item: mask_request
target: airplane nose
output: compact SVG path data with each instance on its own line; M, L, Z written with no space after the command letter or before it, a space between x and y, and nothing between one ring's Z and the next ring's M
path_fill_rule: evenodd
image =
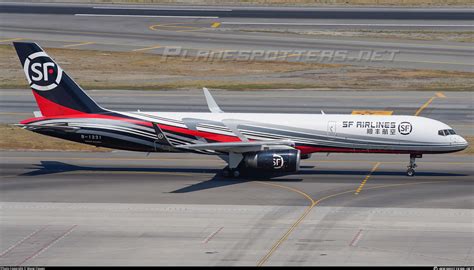
M467 148L469 144L466 139L465 140L462 136L461 139L461 143Z
M458 137L455 142L456 142L456 144L462 147L463 147L463 149L467 148L469 144L468 144L467 140L460 136L456 136Z

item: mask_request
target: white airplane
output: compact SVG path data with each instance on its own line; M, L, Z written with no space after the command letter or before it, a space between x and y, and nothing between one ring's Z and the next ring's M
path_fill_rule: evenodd
M352 115L330 114L291 114L256 113L225 113L218 106L207 89L203 88L210 112L119 112L106 109L95 103L36 43L14 42L14 46L18 54L27 79L40 110L33 118L21 121L20 126L37 133L101 147L148 152L173 152L182 151L217 155L227 161L228 165L223 171L225 176L238 177L241 172L260 171L283 173L290 173L298 171L301 158L305 159L318 152L407 154L410 158L407 175L414 176L416 165L415 160L425 154L449 153L464 150L469 144L449 126L439 121L422 117L395 115Z

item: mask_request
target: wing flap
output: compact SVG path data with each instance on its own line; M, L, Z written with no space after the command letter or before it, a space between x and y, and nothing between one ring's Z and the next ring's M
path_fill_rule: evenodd
M290 140L267 140L265 141L238 142L213 143L193 144L184 145L176 147L178 148L192 150L211 150L225 152L243 153L248 152L257 151L261 150L264 146L278 146L289 147L293 148L296 144Z

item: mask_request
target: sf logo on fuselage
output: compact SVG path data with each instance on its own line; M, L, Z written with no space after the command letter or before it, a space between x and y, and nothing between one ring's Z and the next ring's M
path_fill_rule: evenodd
M411 123L407 122L401 122L398 127L398 129L399 133L403 135L407 135L411 133L412 131L412 127Z
M51 90L57 87L61 80L62 76L62 72L61 68L52 61L50 57L43 52L37 52L29 55L24 64L24 71L31 87L32 88L39 91L46 91Z
M282 168L284 164L284 160L282 156L275 154L273 154L273 165L274 169L280 169Z

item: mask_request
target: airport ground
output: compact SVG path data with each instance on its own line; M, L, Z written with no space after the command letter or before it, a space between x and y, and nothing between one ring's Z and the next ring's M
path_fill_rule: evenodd
M261 8L255 9L238 8L151 6L117 6L13 3L0 3L0 26L1 36L0 43L10 43L15 40L35 41L44 47L51 47L113 51L127 51L163 54L167 48L180 48L191 56L203 51L219 52L244 51L279 51L281 57L289 61L318 62L372 67L415 68L473 72L472 20L474 11L470 8L436 9L425 8L412 10L400 9L394 11L378 8L284 9ZM303 51L306 57L298 57Z
M0 155L0 265L260 265L474 265L474 177L473 156L466 154L426 155L418 161L417 176L405 176L408 155L320 154L302 162L300 173L268 178L247 177L238 179L223 179L219 173L226 164L215 156L187 154L152 154L117 151L104 152L78 151L59 151L60 144L47 151L33 151L31 145L41 144L46 137L30 133L29 143L14 151L15 137L6 143L5 126L30 117L37 108L30 91L19 85L19 79L12 88L5 86L0 91L0 121L3 140ZM366 74L358 79L363 84L378 80L376 69L406 72L425 72L424 76L398 79L392 74L390 90L374 84L370 91L354 91L353 82L348 87L263 90L231 91L222 86L211 90L221 108L228 112L326 113L404 114L430 117L447 123L463 136L474 136L474 118L472 86L473 50L470 34L472 27L469 8L417 11L434 17L423 20L404 18L369 18L381 10L361 9L345 13L345 9L327 10L319 14L351 14L345 19L296 18L297 10L283 19L250 17L247 11L236 8L235 17L197 18L203 11L191 6L188 14L170 14L177 18L164 17L162 5L158 10L138 11L141 6L127 6L119 11L88 4L65 9L63 4L1 4L0 43L7 44L13 41L36 41L46 48L74 49L86 54L94 50L107 55L111 51L135 53L137 57L162 55L167 47L180 46L196 54L198 50L347 50L350 55L363 51L399 50L392 61L309 61L292 56L284 62L315 66L311 74L300 70L278 74L278 78L265 74L269 81L293 76L304 79L319 73L344 72ZM87 93L105 108L128 111L208 111L200 88L202 82L176 89L163 87L156 91L90 89ZM346 32L406 32L388 38L338 34ZM3 80L5 74L22 75L20 67L11 65L2 71ZM91 73L79 74L74 71L70 74L79 81L93 81ZM62 15L41 14L52 5ZM116 16L122 12L131 12L137 16L131 18ZM245 79L259 81L260 77L238 74ZM450 89L454 82L465 84L464 88ZM173 80L173 76L155 75L162 80ZM73 65L64 57L59 64L68 66ZM427 89L420 86L430 83L440 86ZM420 33L429 34L429 38L416 39ZM260 14L270 14L271 10L262 7ZM11 5L9 13L2 12L5 5ZM331 69L326 65L342 65L340 69ZM122 75L126 77L128 66L124 66ZM323 34L306 33L315 29ZM356 19L361 13L370 17Z
M0 264L7 265L307 265L470 265L474 262L472 225L473 221L473 177L472 156L428 156L420 160L417 177L408 177L403 173L408 159L404 156L317 155L311 160L303 161L301 173L272 179L247 178L236 180L223 179L217 175L225 165L219 158L184 154L150 155L119 152L112 153L22 152L1 152L1 249Z
M303 162L300 173L265 179L258 178L224 179L219 174L225 163L216 157L191 154L154 154L113 151L108 153L67 151L9 151L1 152L1 179L0 183L2 252L0 263L6 265L314 265L470 265L474 262L473 243L473 156L462 154L428 155L419 160L416 177L405 177L406 155L318 154ZM452 124L463 135L473 135L472 92L384 92L378 95L363 91L335 92L331 91L280 90L276 91L214 91L215 98L224 110L231 112L296 112L319 113L322 108L327 113L378 112L427 116ZM147 91L95 90L88 93L104 107L124 110L207 111L204 96L196 91ZM4 89L1 93L1 123L13 123L30 116L36 105L28 89ZM32 140L41 141L45 136L33 135Z

